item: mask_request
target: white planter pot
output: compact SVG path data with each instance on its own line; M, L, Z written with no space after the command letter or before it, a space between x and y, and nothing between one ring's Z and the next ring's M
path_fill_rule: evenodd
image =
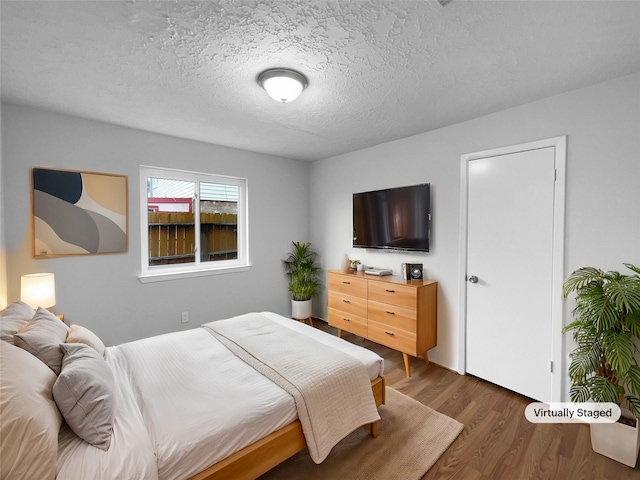
M632 468L635 467L640 446L640 421L636 421L636 426L634 427L620 423L592 423L590 426L592 448L595 452L608 457ZM623 408L623 416L631 416L629 412L625 412Z
M312 300L298 301L292 299L292 318L300 320L306 319L312 317Z

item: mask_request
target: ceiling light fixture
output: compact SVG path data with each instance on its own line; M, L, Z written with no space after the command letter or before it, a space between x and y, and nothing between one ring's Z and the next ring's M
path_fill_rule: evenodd
M307 78L299 72L293 70L280 68L266 70L258 75L258 82L272 98L279 102L286 103L296 99L308 84Z

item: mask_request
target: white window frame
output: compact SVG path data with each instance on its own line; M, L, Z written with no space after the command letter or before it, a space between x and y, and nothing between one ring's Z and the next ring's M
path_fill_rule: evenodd
M141 249L141 272L138 278L143 283L171 280L245 271L251 267L249 259L248 228L247 179L242 178L156 167L140 165L140 215ZM238 186L237 243L238 254L236 259L199 262L196 254L196 262L165 265L149 266L149 243L147 202L147 179L151 177L165 178L185 181L226 184ZM199 247L200 211L200 202L195 202L196 241Z

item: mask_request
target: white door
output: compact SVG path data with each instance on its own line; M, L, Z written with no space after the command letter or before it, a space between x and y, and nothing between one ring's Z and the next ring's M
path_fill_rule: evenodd
M553 272L554 234L555 147L548 147L468 160L466 282L466 372L539 401L552 401L552 365L554 340L561 332L554 332L552 319L554 279Z

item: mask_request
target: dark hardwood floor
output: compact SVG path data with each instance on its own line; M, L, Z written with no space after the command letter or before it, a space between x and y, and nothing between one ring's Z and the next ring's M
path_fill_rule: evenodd
M464 430L445 453L423 478L423 480L450 479L473 480L518 480L541 479L574 480L623 480L640 479L640 465L634 469L591 451L589 426L576 424L532 424L524 417L524 409L532 400L472 376L463 376L433 364L427 365L423 359L411 358L412 377L405 376L402 354L352 334L344 333L343 339L374 351L385 359L385 376L387 385L444 414L456 419L465 425ZM313 326L336 335L336 329L317 319Z

